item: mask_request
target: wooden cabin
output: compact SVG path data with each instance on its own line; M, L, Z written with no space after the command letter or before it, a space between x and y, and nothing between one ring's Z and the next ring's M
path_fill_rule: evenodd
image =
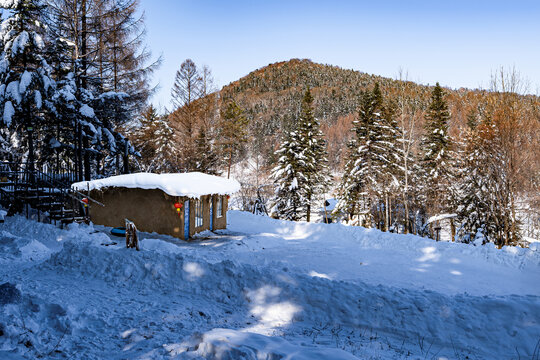
M240 185L237 181L195 172L193 173L165 174L142 173L122 175L91 181L85 181L73 184L72 188L80 192L87 193L90 199L98 201L102 206L90 200L89 216L92 222L99 225L114 227L124 226L125 219L132 220L140 231L170 235L188 241L194 234L207 230L225 229L227 225L227 212L229 196L240 189Z

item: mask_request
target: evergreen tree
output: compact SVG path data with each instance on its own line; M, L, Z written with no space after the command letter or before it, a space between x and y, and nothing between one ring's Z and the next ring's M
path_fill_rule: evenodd
M498 141L501 135L497 126L493 123L488 115L483 118L477 127L470 128L465 141L466 147L464 155L463 170L459 183L459 196L458 219L461 224L456 237L459 241L469 243L474 242L477 246L487 242L493 242L500 247L507 245L516 245L520 239L518 228L519 223L514 223L511 204L513 200L510 193L505 190L505 186L508 169L504 160L503 152ZM477 125L469 122L470 126Z
M46 15L46 6L41 0L22 0L20 1L5 1L1 3L3 9L9 10L8 17L3 21L0 36L3 40L4 46L0 61L1 90L0 105L3 114L2 119L5 126L10 129L10 141L18 145L16 149L19 154L26 153L29 169L33 170L37 153L41 152L44 145L43 139L49 127L46 120L46 113L52 106L50 100L55 92L55 84L50 75L51 70L45 58L45 46L44 39L46 35L43 20Z
M463 155L462 167L460 179L458 216L458 220L461 224L457 237L459 241L467 243L475 242L477 231L484 233L485 220L486 221L485 215L489 213L489 207L488 200L490 195L487 190L493 187L485 182L486 178L485 165L485 158L482 150L481 139L475 124L470 116L469 119L467 133L464 142L465 147Z
M379 86L377 83L372 91L363 93L360 102L357 120L353 122L354 139L349 143L349 152L345 170L339 189L339 198L334 213L339 216L347 216L350 222L355 214L359 217L360 223L366 226L370 226L375 215L384 209L385 228L388 228L389 222L388 197L393 185L397 185L397 177L398 165L402 151L398 143L398 126L391 116L391 111L385 106ZM383 228L383 224L377 221L377 227Z
M214 175L218 174L218 169L220 164L219 157L215 150L214 145L208 136L204 128L202 126L196 139L196 147L199 160L198 161L195 170L205 173Z
M248 138L247 129L248 121L243 111L234 100L227 103L225 109L221 111L220 132L219 137L222 154L226 155L228 163L227 170L227 178L229 178L233 159L238 153L242 149L242 145L247 142Z
M452 169L451 146L450 140L448 134L448 123L450 119L450 113L444 97L445 93L441 86L437 83L433 90L429 107L426 116L425 134L421 141L422 150L421 165L423 173L423 192L428 212L432 214L437 214L451 209L451 195L449 189L452 179Z
M149 105L142 113L140 119L140 125L135 130L132 135L133 143L141 155L140 166L144 172L156 172L156 173L177 171L175 163L175 154L173 144L173 131L168 122L168 117L159 115L153 105Z
M305 182L302 187L306 201L305 209L306 221L310 221L311 210L312 202L316 196L326 191L329 181L328 162L327 158L326 145L318 120L314 117L313 110L313 99L309 86L304 95L301 106L301 111L297 126L297 132L300 138L300 144L302 153L304 157L300 170L305 178Z
M305 168L305 157L303 153L305 149L302 148L302 138L298 132L294 130L287 134L280 148L277 152L279 158L277 166L273 170L272 177L276 185L276 190L274 202L274 206L272 211L278 218L293 221L298 221L303 217L307 203L303 189L307 179L300 169Z
M174 172L178 171L175 159L176 158L175 149L172 145L174 132L169 123L168 116L159 116L155 122L153 134L153 140L155 148L155 156L152 158L151 163L150 171L162 173L163 172Z

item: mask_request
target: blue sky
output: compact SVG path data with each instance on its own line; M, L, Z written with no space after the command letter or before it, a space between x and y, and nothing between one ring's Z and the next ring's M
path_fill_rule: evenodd
M154 78L160 85L160 89L153 99L155 105L170 107L170 91L176 70L186 58L191 58L198 65L206 64L211 68L218 86L224 86L256 69L274 62L297 58L308 58L316 62L330 64L394 78L400 68L408 72L408 79L418 82L433 84L438 81L443 85L453 87L488 87L491 72L501 66L514 66L530 83L530 92L537 93L540 86L540 0L504 1L419 0L339 1L298 0L280 1L141 0L141 9L145 11L148 35L147 42L155 57L162 54L164 61Z

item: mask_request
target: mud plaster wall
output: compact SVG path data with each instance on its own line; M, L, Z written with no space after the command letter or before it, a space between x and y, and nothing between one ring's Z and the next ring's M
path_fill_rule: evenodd
M171 235L183 239L184 223L184 219L183 210L178 214L174 206L175 202L183 203L186 198L170 196L160 190L154 189L150 190L122 188L108 188L101 190L92 190L89 196L105 205L105 208L95 204L91 206L90 215L92 222L96 224L114 227L124 226L126 218L134 222L138 229L145 232L154 232L162 234Z
M104 204L105 208L95 204L91 206L90 217L93 223L112 227L124 226L126 218L134 222L138 229L145 232L155 232L161 234L170 235L184 240L184 205L178 215L174 206L176 202L184 203L188 198L169 195L160 190L154 189L150 190L125 188L108 188L100 190L94 190L90 191L90 197ZM223 196L223 216L218 217L217 210L217 203L218 195L208 195L201 198L203 205L203 226L195 228L195 199L190 199L190 237L196 233L210 228L210 202L214 202L214 229L226 229L227 196Z
M225 229L227 225L226 215L227 211L228 201L227 196L221 196L223 199L223 212L221 217L218 217L219 214L217 214L218 204L217 206L219 196L213 196L212 200L214 203L214 220L213 218L214 229Z

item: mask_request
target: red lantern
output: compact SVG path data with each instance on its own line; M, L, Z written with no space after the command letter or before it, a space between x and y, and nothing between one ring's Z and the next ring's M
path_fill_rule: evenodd
M83 203L88 204L89 202L88 198L83 198L82 201Z
M177 201L174 205L174 206L176 209L177 213L180 213L182 206L182 204L178 202Z

